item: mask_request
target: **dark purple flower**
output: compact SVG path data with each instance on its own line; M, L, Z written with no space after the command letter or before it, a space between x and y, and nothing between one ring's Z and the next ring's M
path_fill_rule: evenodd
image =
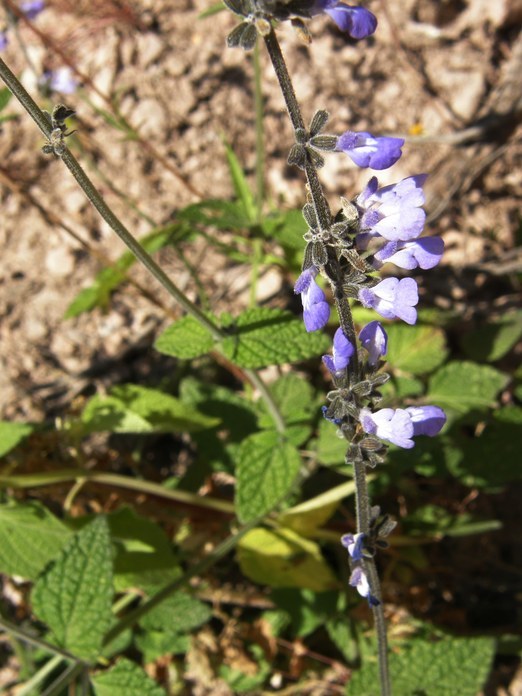
M42 0L27 0L22 2L20 6L21 10L29 20L35 19L45 8L45 2Z
M387 278L371 288L362 288L359 292L358 296L363 306L374 309L382 316L388 319L400 318L409 324L415 324L417 317L417 313L414 307L418 301L418 291L416 282L411 278L404 278L400 280L396 278Z
M385 244L380 250L375 253L373 257L376 267L380 268L384 262L388 262L392 263L402 268L410 270L419 267L425 270L432 268L438 264L442 256L444 249L444 241L439 237L424 237L414 241L404 242L400 242L392 241Z
M323 417L328 421L336 425L340 425L342 422L342 418L336 418L328 415L328 407L326 406L322 406L321 409Z
M379 438L391 442L400 447L408 449L412 448L414 445L412 438L414 434L414 428L410 414L405 409L399 409L385 408L373 413L366 407L360 410L359 419L363 429L366 433L375 435Z
M326 300L325 294L315 281L315 277L318 272L316 266L312 266L304 271L303 271L296 282L294 290L296 294L301 294L301 298L303 306L303 318L306 330L309 332L318 330L324 327L328 321L330 314L330 307Z
M419 435L435 436L439 433L446 421L446 414L437 406L420 406L418 407L409 407L405 409L397 409L385 408L373 413L367 408L360 409L359 419L363 429L366 433L375 435L400 447L408 449L414 447L413 437Z
M333 356L325 355L323 357L323 362L332 375L342 371L347 367L354 352L354 347L344 334L341 328L338 328L334 335L333 344Z
M368 351L369 354L368 363L373 366L377 364L380 358L386 354L387 350L387 334L380 322L376 321L372 321L364 327L359 334L359 338L363 347Z
M417 238L422 231L425 222L426 214L421 207L425 201L422 189L426 176L419 175L404 179L399 183L378 189L378 181L374 176L360 195L356 198L356 204L359 208L361 213L360 225L364 235L379 235L390 241L408 241Z
M370 11L364 8L356 6L351 6L337 0L316 0L315 4L310 13L315 14L325 13L329 15L341 30L347 32L352 38L359 39L366 38L375 32L377 25L377 19Z
M366 598L370 606L376 606L380 603L378 599L371 595L369 582L366 574L363 568L358 564L353 570L350 577L349 584L357 589L360 595Z
M362 559L363 542L365 535L364 533L357 533L355 534L346 534L341 537L341 542L343 546L347 549L350 556L354 561L358 561Z
M0 31L0 51L4 51L7 46L9 42L8 37L5 31Z
M351 158L354 163L360 167L367 167L377 170L382 170L391 167L402 156L401 148L404 144L404 140L392 137L375 137L369 133L365 132L357 132L347 131L338 138L336 150L345 152Z
M407 407L406 409L411 419L413 426L413 436L426 435L432 437L438 434L446 422L446 415L442 409L436 406L419 406L417 407Z

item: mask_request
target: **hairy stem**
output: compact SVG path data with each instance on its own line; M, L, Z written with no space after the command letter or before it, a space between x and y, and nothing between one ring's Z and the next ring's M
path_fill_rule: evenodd
M290 76L273 28L270 33L264 37L266 46L276 74L294 130L304 129L304 123ZM356 504L357 533L368 534L370 529L370 507L365 466L363 462L354 464L355 498ZM316 168L307 156L305 167L306 176L320 230L329 230L332 221L331 213L318 176ZM375 625L378 641L379 665L381 680L381 696L391 696L391 691L387 655L387 638L382 603L374 608ZM336 306L343 331L353 345L357 346L355 328L349 302L343 294L339 294L334 290ZM367 570L372 594L380 601L381 596L379 579L373 560L366 560L364 565ZM360 370L356 350L348 368L348 373L352 384L360 380Z

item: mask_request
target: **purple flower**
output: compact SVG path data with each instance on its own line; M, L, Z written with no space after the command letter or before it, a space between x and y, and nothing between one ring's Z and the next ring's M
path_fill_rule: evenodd
M306 330L309 332L318 330L324 327L328 321L330 314L330 307L326 301L325 294L315 281L315 277L319 270L314 266L311 267L302 272L297 281L294 290L296 294L301 294L301 298L304 310L303 317Z
M334 335L333 344L333 356L325 355L323 357L323 362L332 375L342 371L347 367L354 352L354 347L344 334L341 328L338 328Z
M406 278L399 280L396 278L387 278L371 288L363 288L359 290L359 299L365 308L373 308L382 316L388 319L396 318L400 318L409 324L415 324L417 317L417 313L414 307L418 301L418 291L416 282L411 278Z
M344 547L346 547L350 556L354 561L358 561L362 559L363 542L365 535L364 533L358 533L356 534L346 534L341 537L341 542Z
M35 19L45 8L45 2L42 0L27 0L22 2L20 6L21 11L25 14L28 19L31 20Z
M366 574L363 568L358 564L353 570L350 577L349 584L357 589L360 595L366 598L370 606L376 606L380 603L378 599L371 595L369 582Z
M373 257L375 267L380 268L384 262L390 262L402 268L410 270L419 267L426 270L432 268L438 264L442 256L444 249L444 241L439 237L425 237L414 241L404 242L391 241L385 244Z
M372 321L364 327L359 334L359 338L363 347L368 351L369 355L368 361L371 366L376 365L381 357L385 355L387 351L387 335L381 323L377 321Z
M4 51L7 46L9 42L6 31L0 31L0 51Z
M360 167L369 167L376 170L382 170L392 166L402 156L401 148L404 144L404 140L392 137L375 137L369 133L365 132L357 132L347 131L338 138L336 150L345 152L351 158L354 163Z
M412 448L414 445L412 438L414 434L414 428L410 414L405 409L397 409L385 408L373 413L367 408L363 408L360 412L359 419L363 429L366 433L376 435L378 438L386 440L400 447L408 449Z
M438 434L446 422L446 415L441 408L434 406L419 406L417 407L407 407L406 409L411 419L413 426L413 436L426 435L432 437Z
M359 418L362 428L366 433L375 435L400 447L408 449L412 448L414 444L412 437L419 435L435 436L439 433L446 421L446 416L441 408L434 406L421 406L417 407L409 407L405 409L397 409L385 408L373 413L367 407L360 410Z
M422 187L427 175L420 175L404 179L399 183L378 189L378 182L376 178L372 177L363 191L356 199L356 203L360 210L361 216L360 224L364 239L367 234L373 235L379 235L390 241L408 241L417 238L422 231L425 222L426 214L421 207L425 201Z
M42 77L40 82L53 91L62 93L63 94L73 94L79 85L73 74L71 68L65 66L52 71L46 71Z
M364 8L356 6L350 6L338 0L317 0L311 11L311 14L325 13L329 15L341 30L347 32L352 38L359 39L365 38L375 32L377 25L377 19L370 11Z

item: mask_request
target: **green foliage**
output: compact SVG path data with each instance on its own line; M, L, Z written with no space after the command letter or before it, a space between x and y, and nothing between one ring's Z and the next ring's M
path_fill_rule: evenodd
M270 530L261 528L255 528L246 534L239 543L237 549L237 557L243 574L256 582L274 587L283 587L304 588L320 592L338 587L338 582L322 555L317 544L300 536L289 529Z
M495 405L498 394L508 383L509 377L498 370L489 366L463 361L455 361L447 364L438 370L429 381L428 395L429 401L457 414L465 414L474 410L484 410Z
M166 583L176 575L180 573L178 562L172 551L172 546L165 533L159 526L146 518L138 515L129 507L123 507L107 517L114 547L116 552L114 560L114 584L117 592L136 587L144 589L152 585Z
M483 325L478 328L468 332L462 336L461 344L468 357L477 362L495 362L507 354L522 337L522 311L515 311L507 314L497 321Z
M164 433L196 431L215 426L219 421L204 415L172 396L161 391L136 385L128 384L112 388L109 396L97 395L90 400L82 413L81 422L86 433L105 431L121 433Z
M214 347L214 339L209 331L198 322L192 316L185 316L168 327L155 341L154 347L161 353L182 359L187 360L196 358L209 352Z
M329 338L320 332L307 333L301 320L286 311L267 308L257 308L244 311L237 319L225 326L231 335L223 340L223 352L232 362L241 367L255 369L268 366L300 361L319 355L329 348Z
M20 576L29 580L35 580L49 562L60 552L70 535L69 529L40 503L36 501L19 502L11 500L4 504L0 504L0 572Z
M386 359L393 369L418 375L431 372L444 363L448 353L444 332L440 329L425 325L407 326L403 324L395 323L385 327L388 335L388 351Z
M459 639L446 637L440 640L428 641L418 639L401 646L390 656L390 669L394 692L403 696L447 696L447 694L459 694L459 696L476 696L485 683L494 654L495 642L490 638L481 638ZM368 696L379 696L380 688L376 663L368 661L360 671L355 672L345 692L350 696L361 694Z
M269 512L290 491L300 467L301 460L298 452L292 444L285 442L282 436L275 431L265 431L249 436L242 444L236 456L237 468L236 503L238 518L244 522L252 520Z
M88 661L94 660L100 652L104 635L112 619L111 608L113 593L112 552L108 525L104 516L99 516L68 540L57 559L46 569L36 582L32 594L33 610L38 619L47 624L57 645L68 650L78 658Z
M97 674L93 677L92 682L96 696L166 696L166 692L151 679L148 676L143 669L129 660L123 658L119 660L115 666Z
M0 421L0 457L4 456L17 446L34 431L34 426L30 424L26 423L11 422L5 421Z

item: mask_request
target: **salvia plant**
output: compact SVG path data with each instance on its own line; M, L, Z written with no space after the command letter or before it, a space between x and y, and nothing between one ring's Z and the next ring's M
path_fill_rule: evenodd
M379 272L388 261L403 269L430 269L438 263L443 253L443 240L438 237L420 238L425 222L423 185L426 174L411 176L393 185L379 187L378 178L372 177L363 191L350 200L343 198L337 211L330 211L317 171L324 165L323 152L344 152L360 167L381 170L390 167L401 157L404 141L398 138L375 136L367 132L347 131L338 136L324 132L329 116L327 110L319 109L306 127L273 26L274 20L290 20L305 34L301 19L327 13L353 39L364 39L376 31L377 19L369 10L334 0L283 2L225 0L228 7L244 19L228 37L228 45L251 49L259 33L263 37L283 95L294 131L295 140L288 157L288 162L302 169L306 176L309 199L302 211L308 227L301 274L295 285L295 292L301 295L306 331L321 330L330 319L330 305L316 278L322 275L330 287L340 326L334 334L332 354L323 356L323 361L331 376L334 388L327 395L328 405L323 407L323 416L338 428L338 434L347 441L346 462L354 469L357 529L341 539L348 552L351 573L349 582L372 606L378 635L381 687L382 694L391 694L387 663L386 633L375 557L378 549L387 546L386 538L396 523L368 499L366 473L384 462L388 442L407 449L414 446L414 435L438 435L447 419L439 406L411 406L404 408L379 408L380 388L390 377L382 368L387 349L387 333L379 321L369 322L357 336L352 316L350 301L357 300L386 319L398 318L410 324L416 324L418 295L416 281L411 278L380 277Z
M235 500L195 492L205 476L162 484L85 467L19 474L16 454L0 475L0 489L13 490L73 482L61 520L38 501L3 497L0 503L0 571L32 582L31 608L41 630L17 626L0 615L0 625L16 642L54 656L29 678L20 693L58 696L77 683L81 693L102 696L158 696L165 693L131 658L140 651L145 662L189 651L189 634L212 619L199 579L235 548L245 576L274 587L274 606L262 616L276 636L285 621L294 621L302 637L322 624L352 669L361 657L371 667L347 683L347 693L360 696L456 693L473 695L485 679L493 653L492 641L477 639L467 647L438 633L439 642L405 655L392 671L378 553L388 547L397 522L370 499L370 486L398 452L414 449L418 438L439 436L448 416L438 403L426 403L418 389L406 393L409 398L392 409L384 396L392 378L385 369L398 326L381 321L397 320L417 330L418 285L408 271L429 271L440 262L445 245L439 236L427 235L424 185L429 172L415 173L389 185L370 173L362 191L347 191L332 210L321 171L327 157L347 157L359 168L379 172L390 168L402 157L405 139L361 131L329 132L329 113L321 104L309 118L303 115L277 35L283 22L293 26L296 41L311 44L314 17L326 14L351 43L363 51L368 37L378 36L378 19L369 9L335 0L222 0L237 22L226 38L227 50L252 52L259 81L259 49L265 45L293 130L294 141L288 144L288 164L302 171L304 205L297 221L293 211L263 212L263 175L258 171L257 201L231 147L225 146L237 201L204 200L177 211L177 219L138 241L109 207L71 151L75 131L66 123L76 115L70 103L82 82L68 64L40 74L37 81L42 95L65 94L69 104L55 103L42 110L1 58L0 76L46 136L41 155L65 165L105 221L130 250L69 305L67 319L106 305L136 258L185 312L155 340L155 349L182 362L211 355L244 382L246 395L190 377L181 379L180 399L163 390L132 384L118 385L107 395L96 394L79 414L40 429L31 423L0 424L0 456L11 454L34 433L42 437L53 426L72 452L81 452L83 439L99 432L131 434L184 433L206 460L206 468L235 486ZM211 229L283 234L290 228L302 230L294 291L302 303L302 321L287 311L252 306L237 316L212 314L210 301L192 302L152 256L174 238L185 241L197 232L231 257L248 263L250 255L207 232ZM65 514L87 483L133 491L207 514L208 539L225 525L229 534L203 553L188 515L176 530L176 554L163 529L128 508L76 519ZM299 491L315 471L305 464L298 446L311 446L314 431L331 445L341 467L353 479L298 505ZM480 389L469 395L470 410L490 403L507 382L503 374L486 367L480 374L459 366L464 376L456 388L451 366L439 379L439 392L451 406L464 382L480 382ZM278 674L258 642L249 650L258 672L246 676L222 663L216 670L235 692L258 694L267 680L273 693L279 689ZM288 374L267 385L258 369L311 359L327 379L331 389L318 400L304 378ZM7 3L11 22L0 34L0 51L8 48L16 22L37 20L46 3L35 2ZM339 587L315 543L305 535L310 531L333 543L342 562L345 594L338 600ZM354 526L341 534L319 529L348 493L355 497ZM360 635L361 650L354 655L350 612L358 592L365 610L374 621L373 639ZM106 122L154 155L154 149L111 102L112 113L99 109ZM300 587L311 620L294 607L288 587ZM427 332L436 353L432 370L447 356L438 334ZM470 661L471 681L462 676L461 662ZM479 523L480 531L498 528L494 521ZM429 663L435 665L425 687L423 679ZM260 252L256 238L249 248L253 257ZM507 351L520 334L511 331ZM258 140L258 164L262 161L262 138ZM448 654L455 663L445 676ZM259 135L262 118L259 107L256 115ZM212 516L228 518L221 527ZM0 112L10 97L1 95ZM364 323L353 319L363 309ZM410 682L403 674L413 665ZM295 253L295 242L284 250Z

